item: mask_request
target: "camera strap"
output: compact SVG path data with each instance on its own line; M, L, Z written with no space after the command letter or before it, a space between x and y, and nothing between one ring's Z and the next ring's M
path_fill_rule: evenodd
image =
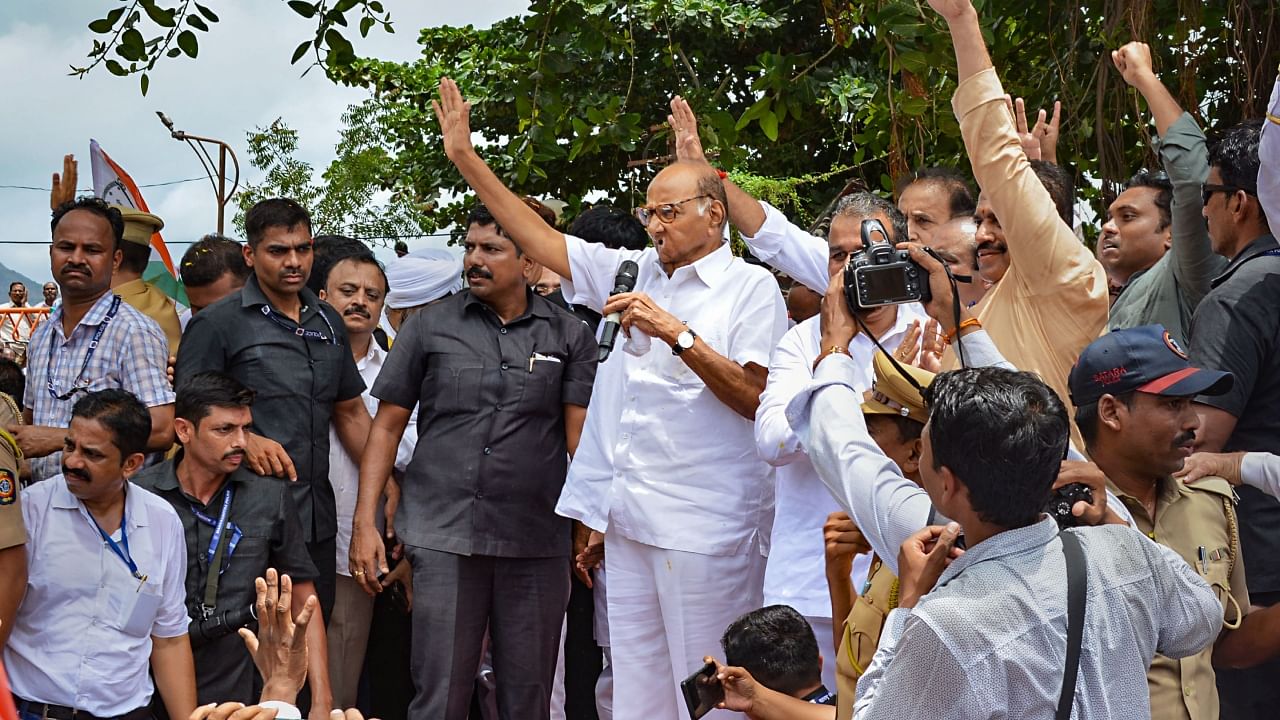
M1086 557L1077 534L1072 532L1059 532L1066 558L1068 614L1067 646L1063 684L1055 716L1055 720L1070 720L1080 660L1088 585Z

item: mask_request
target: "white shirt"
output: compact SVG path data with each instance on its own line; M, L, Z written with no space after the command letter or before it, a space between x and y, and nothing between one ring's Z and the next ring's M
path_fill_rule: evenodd
M359 478L359 466L346 451L333 425L331 423L329 443L329 478L334 490L337 510L336 560L338 574L350 577L349 556L354 514L358 498ZM370 393L388 353L380 347L375 339L370 339L368 352L355 363L366 387L361 398L371 416L376 415L380 402ZM394 470L402 473L413 453L418 437L416 425L418 410L414 407L397 449Z
M32 331L48 315L22 314L6 314L0 315L0 342L17 341L29 341ZM16 308L12 302L0 304L0 309L11 309Z
M825 554L822 528L828 515L841 509L813 467L798 437L784 415L788 402L813 382L812 363L821 351L820 317L816 316L802 322L786 333L773 353L767 384L756 415L755 438L760 457L776 468L776 507L764 584L764 604L787 604L808 617L830 618L831 608L825 572ZM853 358L854 391L861 392L870 388L874 381L873 358L876 348L869 336L859 333L848 348ZM918 304L900 305L895 324L880 340L882 346L893 353L913 320L923 323L928 319ZM871 553L862 553L853 560L853 587L862 587L871 561Z
M146 580L142 587L119 556L104 541L83 504L70 493L61 474L23 490L22 509L30 540L26 545L29 573L27 590L3 656L13 694L31 701L69 706L104 718L119 715L149 704L154 690L148 671L153 637L167 638L185 635L189 624L185 603L186 543L180 520L169 502L133 484L128 485L125 512L129 553ZM137 633L126 630L121 607L139 592L158 597L158 607Z
M599 369L581 441L556 509L559 514L579 520L593 529L615 531L634 541L666 549L714 555L744 554L756 540L765 545L772 513L772 469L757 457L752 423L716 398L703 381L663 342L653 341L645 354L636 357L619 347ZM629 258L640 265L635 291L646 293L660 306L684 322L715 351L741 365L752 363L767 368L770 354L787 327L784 301L772 273L733 256L727 243L691 265L677 268L668 279L652 246L641 252L615 250L567 235L566 240L572 278L561 282L566 301L601 310L612 289L619 264Z

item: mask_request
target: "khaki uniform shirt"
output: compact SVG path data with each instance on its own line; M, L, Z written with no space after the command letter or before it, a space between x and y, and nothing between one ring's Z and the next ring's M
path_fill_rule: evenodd
M145 315L151 318L158 324L165 335L170 355L176 355L182 332L174 300L153 285L139 278L122 284L112 290L126 302Z
M1235 627L1249 606L1244 566L1239 554L1239 542L1234 509L1234 492L1225 480L1210 478L1189 486L1171 479L1164 480L1158 490L1154 523L1140 501L1110 486L1131 513L1135 526L1154 540L1178 553L1210 584L1224 605L1224 623ZM1157 654L1148 672L1152 717L1164 720L1216 720L1219 716L1219 701L1212 661L1213 643L1198 654L1177 661ZM1201 563L1200 548L1204 549L1207 562ZM1229 519L1224 501L1231 506Z
M6 394L0 392L0 550L24 545L28 539L18 498L18 466L21 455L16 442L3 428L13 424L20 424L22 419L13 400Z

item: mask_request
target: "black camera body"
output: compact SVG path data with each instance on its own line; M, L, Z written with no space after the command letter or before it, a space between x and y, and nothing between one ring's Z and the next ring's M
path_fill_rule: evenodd
M845 268L843 278L847 302L852 312L864 311L878 307L915 302L928 302L931 298L928 275L910 256L906 250L896 249L890 242L883 224L877 219L867 219L862 222L861 233L863 249L853 254ZM879 232L879 241L872 237Z
M1092 491L1089 487L1081 483L1071 483L1061 487L1054 491L1044 511L1054 518L1061 529L1079 526L1080 519L1071 512L1075 503L1081 501L1092 504L1094 499Z
M228 609L220 613L214 613L203 619L192 619L189 624L189 636L192 647L197 648L236 632L243 627L247 627L257 621L255 605L245 607Z

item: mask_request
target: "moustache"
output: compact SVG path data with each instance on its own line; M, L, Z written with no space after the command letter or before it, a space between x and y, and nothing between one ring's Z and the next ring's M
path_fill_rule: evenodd
M79 272L88 275L92 275L90 266L68 263L63 266L59 272L60 275L64 275L70 272Z
M492 273L482 268L474 268L467 270L466 277L469 279L475 278L492 279L493 277Z
M357 315L367 319L371 317L370 312L365 307L358 305L352 305L342 312L344 316L352 316Z
M234 458L239 458L243 459L248 456L244 450L234 450L226 453L223 457L224 460L228 460Z
M1175 447L1182 447L1193 443L1195 439L1195 433L1192 431L1187 431L1176 436L1173 443Z
M80 470L73 469L63 464L61 467L63 475L67 477L73 477L87 483L92 481L91 480L90 476L86 473Z

